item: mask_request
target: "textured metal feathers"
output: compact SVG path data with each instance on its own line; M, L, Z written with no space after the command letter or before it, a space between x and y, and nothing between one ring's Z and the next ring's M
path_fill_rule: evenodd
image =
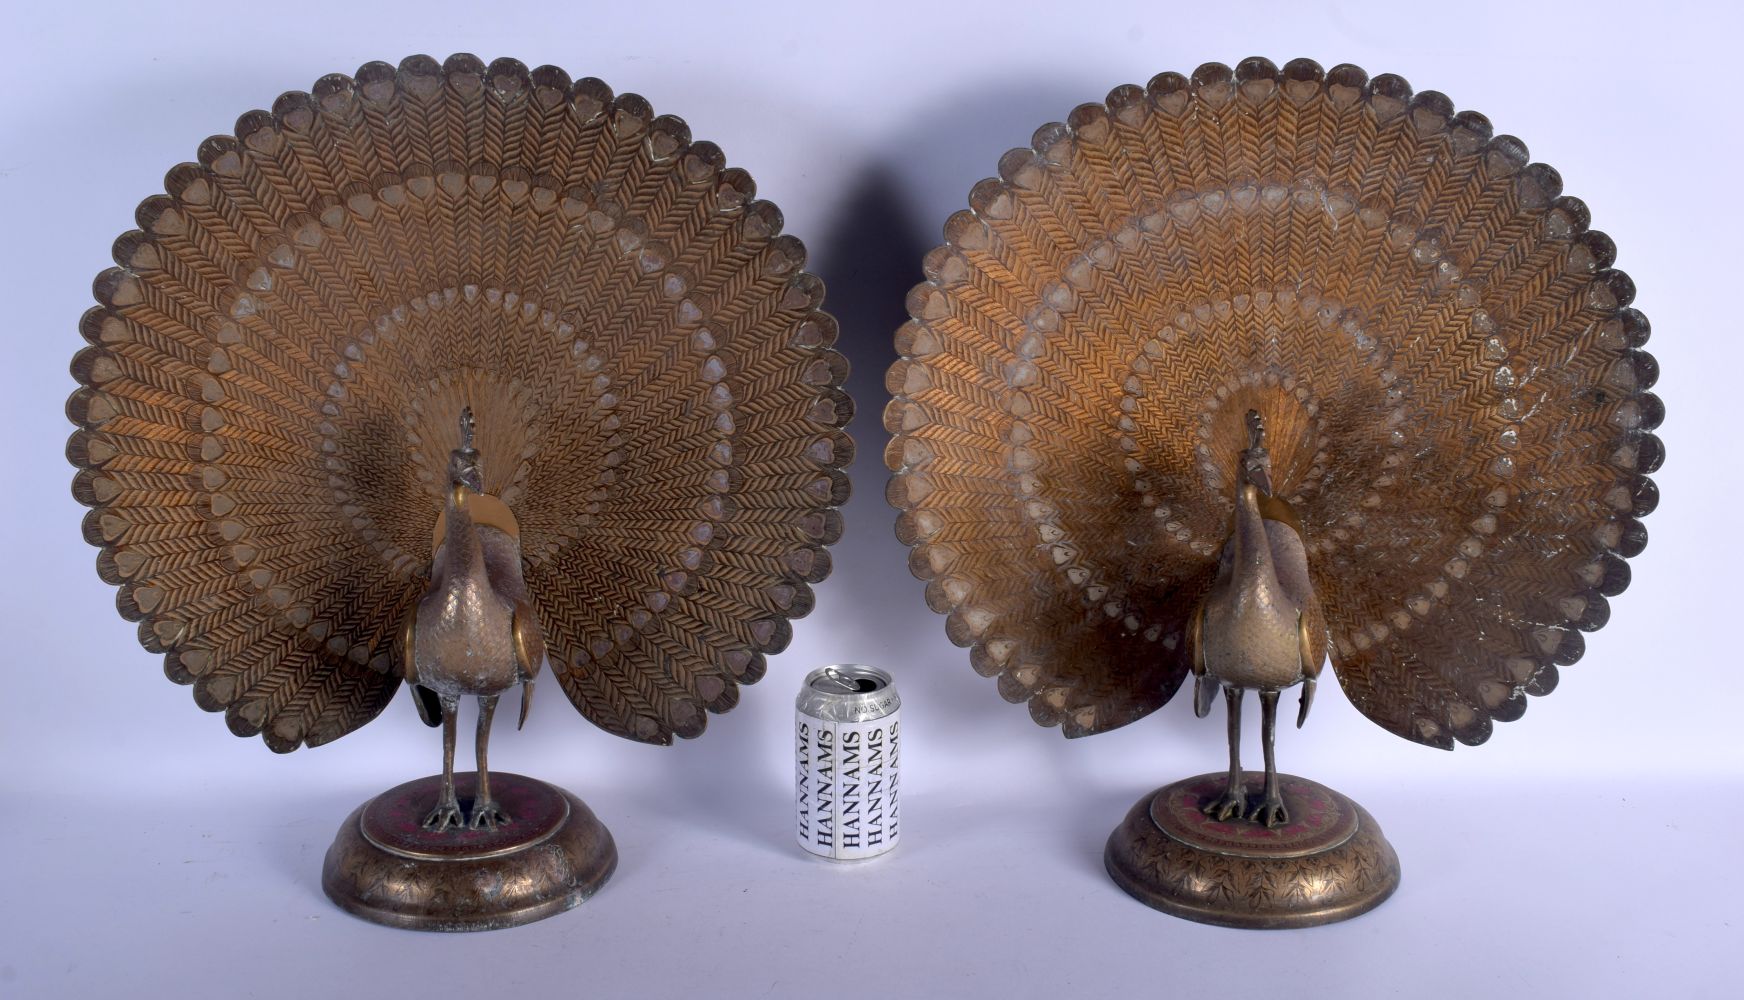
M728 711L812 604L809 586L827 575L851 458L844 362L799 240L781 234L782 216L710 142L693 142L684 123L596 80L459 54L442 64L423 56L326 77L202 144L198 162L175 167L114 248L117 267L98 276L67 413L78 427L67 447L101 576L119 587L118 608L200 705L280 751L331 741L374 717L398 687L396 633L423 588L444 466L461 406L473 405L489 491L509 502L520 522L528 588L545 625L554 675L578 710L605 730L648 743L701 734L708 712Z
M1001 694L1072 737L1124 725L1166 703L1188 670L1187 616L1208 584L1229 525L1246 409L1265 414L1278 492L1300 513L1339 680L1356 707L1387 730L1435 747L1484 741L1494 720L1516 719L1585 649L1582 633L1601 627L1647 537L1639 519L1655 507L1661 403L1649 390L1657 374L1631 280L1612 267L1616 250L1549 166L1529 162L1525 146L1434 92L1415 94L1401 77L1253 59L1118 88L1008 153L946 226L947 243L928 254L888 378L889 497L928 601L979 672L997 677Z

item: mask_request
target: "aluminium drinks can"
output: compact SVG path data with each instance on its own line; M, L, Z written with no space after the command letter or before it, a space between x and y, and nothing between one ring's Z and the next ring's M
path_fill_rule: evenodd
M861 860L878 856L896 847L899 837L900 700L889 673L860 663L825 666L808 674L796 702L796 838L805 851L832 860Z

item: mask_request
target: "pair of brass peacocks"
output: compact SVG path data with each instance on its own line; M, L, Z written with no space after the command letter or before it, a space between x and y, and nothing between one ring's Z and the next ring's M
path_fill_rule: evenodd
M573 705L607 731L649 743L695 736L761 675L829 570L852 455L845 364L802 247L742 170L642 99L556 69L459 57L370 64L254 111L168 174L98 280L69 406L75 495L122 613L202 706L278 751L330 742L373 718L408 680L427 719L443 724L451 774L457 699L480 696L479 765L497 696L545 664ZM1521 142L1397 77L1256 59L1118 88L1004 156L926 259L889 377L890 495L929 604L1003 695L1073 737L1122 726L1156 709L1193 673L1198 711L1228 691L1232 772L1216 816L1282 822L1270 752L1279 690L1315 677L1327 653L1351 702L1388 731L1434 746L1481 742L1580 655L1644 543L1660 449L1647 330L1610 242ZM1235 759L1241 691L1260 693L1269 781L1250 803ZM500 822L481 773L480 800L464 818L448 784L430 826Z

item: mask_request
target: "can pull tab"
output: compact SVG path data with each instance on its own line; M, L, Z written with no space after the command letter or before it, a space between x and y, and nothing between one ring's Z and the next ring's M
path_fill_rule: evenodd
M824 675L823 681L842 693L858 693L862 690L858 681L850 678L843 674L835 666L827 666L821 669Z

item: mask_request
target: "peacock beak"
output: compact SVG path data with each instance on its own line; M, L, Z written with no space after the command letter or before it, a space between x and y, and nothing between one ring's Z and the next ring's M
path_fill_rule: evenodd
M1258 491L1261 496L1270 497L1274 494L1268 471L1260 467L1253 467L1248 470L1247 479Z

